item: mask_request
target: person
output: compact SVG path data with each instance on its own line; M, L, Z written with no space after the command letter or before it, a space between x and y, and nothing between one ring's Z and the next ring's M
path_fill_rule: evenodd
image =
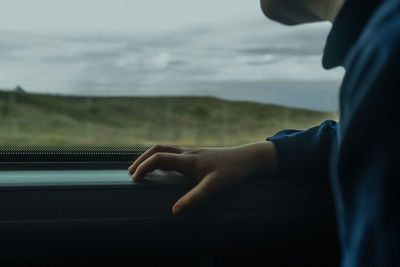
M172 210L175 215L182 214L199 205L212 196L239 184L252 174L255 170L271 176L286 177L314 177L319 180L329 176L335 203L339 236L342 254L341 259L342 266L400 266L400 188L399 157L400 143L396 126L399 120L398 93L400 70L400 0L261 0L261 7L267 17L287 25L326 20L334 23L328 36L322 61L324 68L328 69L342 65L346 70L340 89L340 122L327 120L320 125L304 131L284 130L262 142L230 148L192 150L173 146L157 145L146 152L135 161L129 169L134 181L141 181L147 173L156 169L173 170L195 177L198 181L197 185L174 204Z

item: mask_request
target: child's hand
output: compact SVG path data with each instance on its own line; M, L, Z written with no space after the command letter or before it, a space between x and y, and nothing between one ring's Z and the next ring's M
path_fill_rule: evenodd
M198 181L198 185L196 186L177 201L173 207L173 214L178 215L200 204L211 196L217 193L230 188L240 183L244 180L251 174L257 172L262 172L271 175L276 175L277 169L275 150L274 146L272 142L263 142L230 148L213 148L191 149L172 146L157 145L147 151L136 160L129 169L129 173L131 174L134 181L141 181L148 173L157 169L164 170L172 170L193 177Z

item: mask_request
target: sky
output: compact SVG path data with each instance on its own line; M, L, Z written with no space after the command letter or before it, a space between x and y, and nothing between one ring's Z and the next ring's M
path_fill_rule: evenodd
M262 14L258 1L238 0L204 0L200 1L184 0L106 0L0 0L0 89L10 89L19 84L28 91L60 94L91 95L205 95L227 99L263 102L320 110L335 111L338 105L338 88L344 71L340 69L327 71L322 68L321 61L325 40L331 24L321 23L291 27L284 26L269 20Z
M204 23L231 17L236 15L251 14L261 14L260 6L258 1L235 0L205 0L199 1L187 0L71 0L0 0L1 5L0 12L0 28L30 31L142 31L153 31L170 30L183 25Z

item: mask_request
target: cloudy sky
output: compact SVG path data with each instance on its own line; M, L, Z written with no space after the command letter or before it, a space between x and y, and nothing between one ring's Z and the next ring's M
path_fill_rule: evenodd
M96 30L105 31L124 31L133 32L154 30L158 31L174 29L183 25L205 23L238 15L261 15L258 1L234 0L204 0L200 1L186 0L103 0L1 0L0 21L1 28L35 31L78 31L91 31Z
M270 21L263 16L258 1L238 0L171 0L167 1L157 0L0 0L0 88L9 89L19 84L29 91L71 94L106 95L209 95L229 99L256 101L323 110L336 110L338 86L343 73L341 69L326 71L321 68L321 57L326 36L331 28L328 23L288 27Z

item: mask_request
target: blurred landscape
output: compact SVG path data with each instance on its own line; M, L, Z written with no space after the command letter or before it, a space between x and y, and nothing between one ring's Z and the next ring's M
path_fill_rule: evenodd
M53 1L49 0L4 0L0 13L0 144L78 145L83 144L141 144L168 143L187 145L234 145L262 140L282 129L305 129L320 124L324 119L337 119L338 89L344 72L342 67L327 71L322 68L321 61L326 38L331 27L330 23L319 23L288 27L267 19L260 9L259 2L236 0L171 1L121 0L106 1L86 0Z
M251 142L260 141L282 129L305 129L319 124L325 119L337 119L337 114L333 112L323 112L259 103L223 100L212 97L99 97L71 96L27 93L20 86L11 91L0 90L0 139L2 144L44 144L48 145L61 144L149 144L164 143L184 145L236 145Z
M69 95L98 96L140 96L144 97L161 96L210 96L226 100L258 102L324 111L337 111L338 103L338 90L343 73L341 68L328 71L322 68L321 60L326 36L331 25L325 23L321 23L291 27L285 27L265 19L257 3L243 4L255 7L256 11L246 14L193 24L183 23L167 31L159 31L162 22L156 23L153 31L139 32L135 30L124 32L116 31L58 31L50 32L14 30L2 30L0 24L0 88L10 90L19 84L28 92ZM212 2L213 6L221 6L221 14L225 13L226 6L220 3ZM142 1L141 5L157 5L153 4Z

